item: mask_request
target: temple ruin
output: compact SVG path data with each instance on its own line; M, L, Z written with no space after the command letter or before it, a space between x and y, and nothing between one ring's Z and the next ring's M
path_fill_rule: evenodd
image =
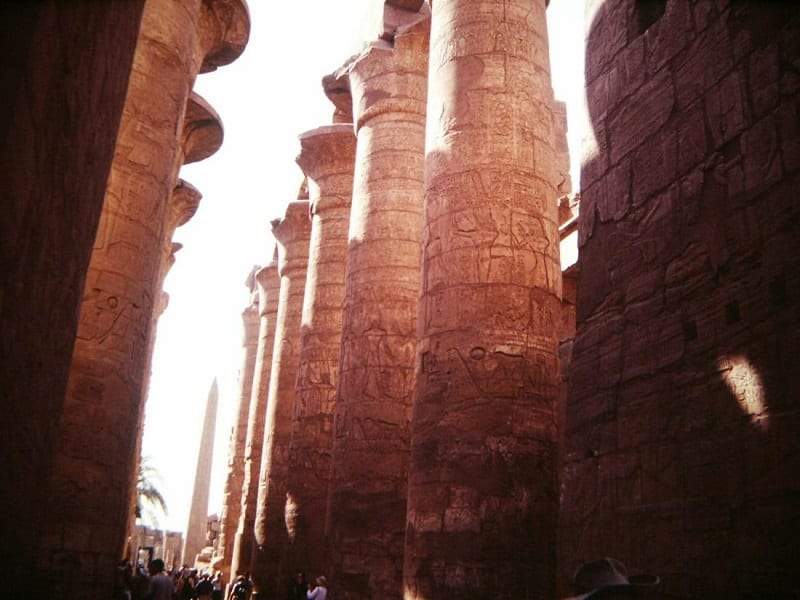
M800 389L800 4L786 0L585 0L585 69L587 121L579 191L570 189L565 105L553 97L545 0L373 0L383 8L381 22L356 56L340 56L318 90L331 104L332 120L298 136L303 184L270 229L278 247L247 275L239 388L217 539L200 561L231 578L252 572L256 598L281 600L294 573L326 574L333 600L550 599L573 595L573 574L585 561L614 556L633 573L657 574L661 583L637 598L795 598L799 592L794 559L800 552ZM157 546L177 562L180 537L135 527L132 517L145 402L158 319L169 303L162 284L179 248L172 236L196 211L202 193L179 177L180 166L205 159L219 149L225 136L220 115L192 89L197 76L235 61L248 43L250 20L246 0L72 0L69 12L39 0L0 11L0 21L16 24L0 42L14 60L1 79L11 108L5 111L2 187L8 200L0 232L3 405L0 546L11 597L108 599L119 559ZM201 553L208 490L200 490L183 556ZM207 449L198 468L207 479L211 458Z

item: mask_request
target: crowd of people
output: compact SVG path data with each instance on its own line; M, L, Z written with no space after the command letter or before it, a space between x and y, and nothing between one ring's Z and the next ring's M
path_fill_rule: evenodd
M129 561L121 561L117 569L114 599L119 600L249 600L253 589L253 584L249 573L238 576L231 586L226 597L224 576L220 571L205 570L201 571L185 566L179 569L166 569L162 559L153 559L146 570L141 562L134 567ZM327 590L327 582L324 576L317 577L315 585L307 584L304 573L298 573L290 582L288 593L288 600L326 600L328 595Z

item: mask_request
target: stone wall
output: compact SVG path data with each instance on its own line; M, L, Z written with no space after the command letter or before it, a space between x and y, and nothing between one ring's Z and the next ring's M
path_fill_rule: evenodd
M559 549L562 584L581 560L614 555L633 571L659 574L668 591L700 597L782 597L797 588L795 559L798 554L800 443L797 372L800 368L797 298L800 291L800 205L796 200L800 187L800 74L800 7L792 2L593 0L587 3L586 79L593 138L583 162L577 321L568 398Z

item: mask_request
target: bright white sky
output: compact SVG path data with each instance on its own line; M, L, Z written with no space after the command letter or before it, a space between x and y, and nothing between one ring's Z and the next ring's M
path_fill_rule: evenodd
M321 78L338 67L372 36L382 0L293 0L289 2L249 0L252 23L250 41L241 58L216 72L199 76L195 89L215 107L225 124L225 141L220 151L209 159L184 168L180 175L199 189L204 196L196 216L176 233L175 240L184 245L164 285L171 301L159 324L146 417L143 453L161 473L160 487L169 507L169 515L159 525L172 530L184 530L187 520L207 390L216 375L220 391L209 513L220 511L226 470L228 439L238 396L237 380L241 354L241 312L248 301L244 281L253 264L267 264L273 244L268 221L281 215L287 203L295 198L302 174L294 162L300 133L331 122L332 106L322 93ZM568 101L573 182L577 182L580 129L577 123L583 100L583 2L579 0L552 0L548 11L553 83L556 97Z

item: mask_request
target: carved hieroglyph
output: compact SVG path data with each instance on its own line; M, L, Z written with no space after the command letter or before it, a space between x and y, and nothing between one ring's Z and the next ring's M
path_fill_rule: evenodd
M145 362L147 369L143 385L144 398L148 398L152 369L152 359L155 345L158 322L169 304L169 295L163 291L163 283L175 260L175 255L183 245L171 241L175 230L189 221L196 212L202 196L196 188L181 178L173 190L167 207L163 234L161 263L157 289L161 290L159 300L154 307L150 325L147 358ZM143 434L144 406L140 411L137 443L134 455L137 464L132 471L129 485L130 495L128 514L128 537L131 538L135 532L135 511L139 462L141 458L141 449Z
M555 531L557 499L554 403L558 393L557 351L561 282L553 141L552 99L544 0L436 0L433 4L426 155L424 254L415 404L413 418L404 578L406 599L456 598L553 598Z
M345 68L352 94L357 144L350 227L340 371L336 408L329 525L332 591L347 598L400 598L401 590L403 541L405 525L406 487L410 415L413 395L417 305L419 292L422 213L424 133L429 12L406 12L403 26L392 40L377 40Z
M288 205L283 219L273 221L273 233L278 243L280 284L280 296L276 320L272 367L267 404L267 416L260 474L255 533L258 546L253 563L253 573L256 590L268 597L281 597L279 590L285 583L286 574L281 572L281 564L287 541L285 517L286 492L291 425L299 360L300 329L308 258L310 232L309 205L308 201L294 201Z
M240 394L236 417L231 435L228 453L228 467L223 496L223 504L220 520L220 534L216 551L221 560L216 565L223 573L227 582L231 581L230 575L236 535L240 520L244 477L244 462L246 442L260 331L259 296L255 276L260 267L254 267L244 283L250 289L250 303L242 313L243 327L243 347L242 362L239 374L239 388Z
M351 123L319 127L300 136L301 151L296 161L307 176L312 220L308 267L303 307L295 404L293 417L287 490L286 521L290 545L285 557L285 572L323 573L326 556L325 518L330 476L334 413L340 356L346 261L355 151L355 137Z
M48 493L51 503L45 522L37 572L42 581L50 581L50 594L87 598L107 598L111 593L115 563L121 555L128 516L131 474L138 433L154 300L158 299L164 213L182 161L181 127L194 77L202 69L212 69L237 57L246 43L249 20L243 1L147 0L106 195L86 280L69 380ZM70 531L81 531L78 543ZM226 10L218 13L219 3L226 4Z
M258 486L266 416L266 407L272 363L275 329L279 298L280 280L278 275L277 250L272 263L257 271L255 276L258 289L260 318L258 343L247 424L244 458L240 516L233 550L231 567L232 581L237 575L250 572L254 549L254 528L257 506Z

